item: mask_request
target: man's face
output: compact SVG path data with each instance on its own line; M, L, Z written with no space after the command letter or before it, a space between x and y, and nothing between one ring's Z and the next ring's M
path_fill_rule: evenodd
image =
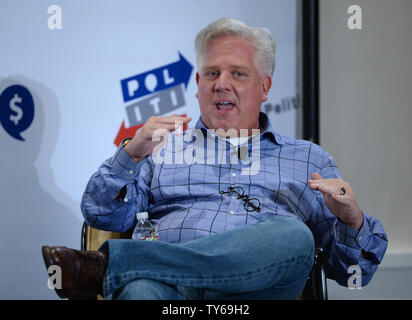
M259 128L258 120L260 109L262 102L266 101L271 84L271 79L269 75L262 76L257 68L255 58L255 49L245 40L235 37L222 37L214 40L206 50L202 69L196 75L196 79L198 86L198 92L196 96L199 102L202 120L208 129L222 129L226 131L232 128L237 130L242 129L254 129Z

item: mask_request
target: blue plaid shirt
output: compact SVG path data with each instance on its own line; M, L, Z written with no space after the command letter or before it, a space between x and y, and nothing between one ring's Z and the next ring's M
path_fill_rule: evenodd
M279 134L273 130L270 121L263 112L260 117L261 134L257 138L259 158L259 169L252 174L242 174L248 162L230 160L239 153L228 141L211 134L199 118L195 130L187 129L185 133L181 151L192 152L194 139L203 143L203 147L209 146L207 140L213 139L215 151L223 146L226 161L193 161L174 163L157 161L153 154L136 164L120 145L113 157L105 161L89 181L82 199L81 208L86 221L89 225L98 229L122 232L133 228L136 223L135 213L147 210L151 220L159 225L159 240L176 243L187 241L261 221L274 215L293 216L307 224L313 233L316 247L323 247L328 255L326 270L329 277L346 286L349 275L347 271L349 266L358 264L362 270L362 285L367 284L384 256L387 245L387 237L380 221L364 213L364 222L359 232L340 222L327 208L321 193L310 189L307 182L313 172L317 172L324 178L341 178L340 173L331 156L318 145ZM258 199L261 212L248 210L246 201L227 190L232 186L239 187L249 199ZM167 143L158 155L166 156L172 154L176 157L176 136L171 134ZM246 145L251 160L255 141L249 141ZM214 152L216 158L220 152ZM199 138L198 131L203 133Z

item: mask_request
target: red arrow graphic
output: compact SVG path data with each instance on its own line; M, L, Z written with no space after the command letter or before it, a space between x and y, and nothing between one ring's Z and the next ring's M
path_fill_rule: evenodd
M138 125L127 128L125 126L125 122L123 119L123 121L120 128L118 133L114 141L114 144L118 147L122 141L126 138L130 138L134 137L135 134L138 129L143 126L143 123Z

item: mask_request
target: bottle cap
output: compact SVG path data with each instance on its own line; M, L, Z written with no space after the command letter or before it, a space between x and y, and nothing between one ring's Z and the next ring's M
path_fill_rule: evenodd
M147 219L148 217L148 212L140 212L136 214L136 218L139 220L140 219Z

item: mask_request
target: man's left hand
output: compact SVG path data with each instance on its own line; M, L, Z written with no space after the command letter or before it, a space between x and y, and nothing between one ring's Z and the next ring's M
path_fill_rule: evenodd
M321 191L324 197L325 203L329 210L344 223L357 230L360 230L363 222L363 214L359 206L349 183L341 179L324 179L317 173L312 173L312 180L308 180L309 187L313 190Z

